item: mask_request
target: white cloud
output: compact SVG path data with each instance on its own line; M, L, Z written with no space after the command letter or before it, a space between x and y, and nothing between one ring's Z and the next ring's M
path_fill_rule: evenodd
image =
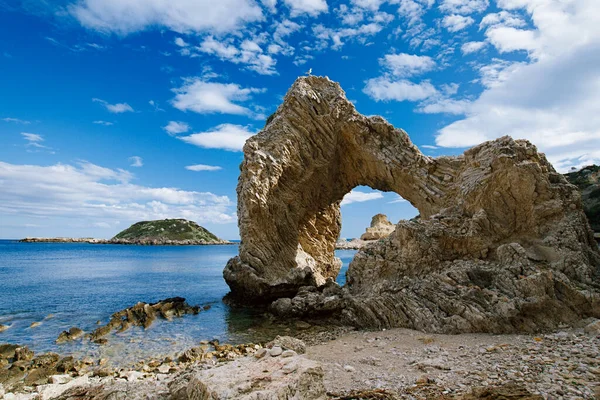
M353 190L345 195L341 203L341 206L349 205L350 204L360 202L364 202L383 198L383 194L378 191L368 192L364 192Z
M208 114L215 113L245 115L259 119L263 117L250 109L236 103L241 103L246 102L251 99L253 94L265 92L265 89L251 88L242 88L238 84L230 83L221 83L206 81L200 78L187 78L181 88L172 89L176 94L175 98L170 102L174 107L182 111L191 111L202 114Z
M327 47L327 42L331 40L333 49L339 49L346 43L341 40L351 38L360 42L361 43L365 43L368 38L378 33L383 29L382 25L375 23L361 24L358 28L349 28L333 29L320 24L313 27L313 32L317 38L322 40L323 44L317 47L323 48Z
M222 167L218 166L214 166L201 164L196 164L198 165L194 165L186 166L185 169L192 171L198 171L196 172L203 171L215 171L222 170Z
M111 126L114 124L111 122L100 120L95 120L97 121L93 121L93 124L101 125L106 126Z
M469 107L466 117L441 129L436 139L438 145L448 147L464 147L505 135L532 140L560 170L580 164L582 160L600 162L600 71L597 67L600 63L600 26L593 16L597 14L597 2L593 0L574 0L568 3L543 0L500 0L497 4L510 10L523 6L533 22L535 29L518 33L512 38L513 44L507 41L491 41L501 51L512 49L526 48L530 50L528 62L512 62L493 59L491 64L479 69L486 89ZM510 29L515 28L493 26L487 30Z
M141 157L137 156L133 156L129 158L130 163L131 162L130 166L133 167L141 167L145 164L143 164L143 160Z
M272 13L276 13L277 9L276 11L277 0L261 0L261 2L265 8L266 8Z
M217 32L221 33L241 30L248 23L263 20L262 9L252 0L220 0L216 2L212 0L80 0L68 7L68 11L85 27L107 33L113 33L124 35L156 27L165 27L176 32L182 33Z
M21 134L24 138L27 141L31 143L38 143L44 141L44 140L42 136L38 134L28 133L22 132Z
M179 137L179 139L187 143L195 145L200 147L212 149L221 149L229 151L242 151L244 145L247 139L256 133L250 131L244 126L229 124L222 124L211 130L204 132L195 133L188 136Z
M471 41L473 42L469 42L462 44L461 49L462 53L466 55L469 54L477 52L485 47L487 43L486 42L478 41Z
M420 147L427 149L434 150L438 149L439 148L438 146L430 145L421 145Z
M443 18L442 22L442 26L446 28L450 32L456 32L462 30L471 25L475 22L474 19L468 16L466 17L461 15L453 14L451 15L447 15Z
M190 126L187 123L183 122L174 121L170 121L165 127L163 127L164 130L171 135L175 135L188 132L190 130Z
M385 58L380 59L380 64L390 70L394 75L402 77L409 77L427 72L435 68L436 64L429 56L421 56L401 53L399 54L388 54L383 57Z
M237 64L245 64L247 69L254 71L262 75L273 75L278 72L275 70L276 60L269 55L263 53L263 50L257 42L249 39L243 40L238 48L229 41L220 41L211 36L207 36L203 41L197 50L203 53L214 55L221 59Z
M134 112L134 110L129 104L125 103L110 104L104 100L97 98L93 98L92 100L93 102L97 102L103 105L109 112L113 113L117 113Z
M522 18L518 16L503 10L497 13L491 13L486 15L481 21L479 25L480 30L489 26L499 25L511 27L521 27L526 25L526 22Z
M460 14L467 14L483 12L488 8L489 4L489 0L442 0L442 4L439 6L440 10L447 13Z
M115 170L84 162L75 166L62 164L47 166L10 164L0 161L0 219L17 216L21 219L32 218L36 220L42 218L49 221L62 221L66 218L76 221L89 220L91 224L102 223L113 224L117 221L129 223L145 220L172 218L185 218L201 223L236 223L236 218L232 203L227 196L220 196L205 192L187 191L167 187L153 188L129 183L133 177L128 171Z
M23 120L16 118L12 118L6 117L8 118L2 118L2 121L6 122L10 122L19 124L28 125L32 123L29 121Z
M392 100L399 101L417 101L426 99L438 93L434 86L430 83L426 81L416 84L405 79L395 80L385 77L379 77L368 80L363 92L376 101L388 101Z
M521 50L532 52L538 49L539 43L536 33L530 30L517 29L512 27L496 26L488 29L485 34L489 40L498 50L501 53L511 52Z
M181 37L177 37L174 41L175 44L180 47L187 47L188 45Z
M466 100L458 100L446 98L440 98L431 100L419 105L419 106L415 111L428 114L444 113L448 114L463 115L468 111L471 104L471 102Z
M328 6L326 0L283 0L286 5L290 8L290 15L293 17L298 16L303 14L307 14L311 16L316 16L324 12L328 12Z

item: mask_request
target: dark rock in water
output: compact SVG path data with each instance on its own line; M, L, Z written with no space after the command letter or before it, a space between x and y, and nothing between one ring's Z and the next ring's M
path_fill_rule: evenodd
M56 343L59 344L65 343L67 342L76 340L84 336L84 331L79 328L75 327L71 327L68 331L64 331L60 334L56 340Z
M159 316L166 320L170 320L174 317L181 317L187 314L197 315L202 309L198 306L191 306L186 303L185 298L177 297L162 300L156 303L150 303L138 302L135 306L125 309L113 314L108 324L97 328L90 336L92 341L101 344L105 343L101 338L107 335L113 330L120 332L126 331L132 326L140 326L147 329L155 320Z

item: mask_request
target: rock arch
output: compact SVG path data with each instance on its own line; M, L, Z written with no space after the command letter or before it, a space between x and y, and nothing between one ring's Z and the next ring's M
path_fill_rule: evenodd
M339 85L326 78L310 76L298 79L275 114L270 118L264 130L246 142L238 187L238 213L241 241L239 257L230 261L224 273L224 277L234 293L254 298L267 300L290 294L302 285L323 285L328 278L336 278L341 265L334 255L334 248L341 228L340 203L344 196L357 186L369 186L374 189L396 192L415 206L424 218L438 212L443 204L445 182L451 178L435 160L422 154L404 131L395 128L380 117L366 117L359 114L348 100Z
M477 146L456 157L427 158L412 144L406 132L395 128L380 117L366 117L358 114L338 84L324 77L299 77L261 133L246 141L238 186L238 215L241 240L239 256L229 261L223 274L234 295L248 301L275 301L271 309L286 316L335 312L338 319L354 325L376 327L402 326L436 332L504 332L545 329L586 316L600 317L600 254L582 209L581 196L530 142L503 137ZM420 211L420 221L401 221L390 236L360 251L349 266L347 285L341 289L325 282L336 277L341 265L334 255L334 247L340 231L340 202L345 194L358 185L398 193ZM321 287L320 291L308 290L297 291L302 286Z

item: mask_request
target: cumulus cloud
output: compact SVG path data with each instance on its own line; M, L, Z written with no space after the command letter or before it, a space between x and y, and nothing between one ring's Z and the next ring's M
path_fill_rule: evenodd
M212 0L80 0L66 8L84 27L102 32L123 35L156 27L162 27L181 33L217 32L221 33L241 30L248 23L263 20L262 8L252 0L220 0L216 2Z
M461 49L462 53L466 55L469 54L477 52L482 49L486 46L486 42L480 41L473 41L465 43L461 46Z
M307 14L311 16L316 16L321 13L328 12L328 6L326 0L283 0L286 5L290 8L290 16L295 17L303 14Z
M117 113L134 112L134 110L129 104L125 103L123 103L111 104L104 100L97 98L93 98L92 101L95 102L102 104L109 112L119 114Z
M185 169L198 172L201 171L215 171L222 170L222 167L218 166L214 166L201 164L196 164L198 165L194 165L186 166Z
M231 83L219 83L205 80L201 78L189 78L185 80L183 87L172 89L176 94L175 98L171 100L171 104L176 108L182 111L192 111L201 114L208 114L215 113L245 115L259 119L263 117L250 109L239 104L246 102L251 99L253 94L263 93L266 89L252 88L243 88L237 84Z
M368 80L363 92L376 101L388 101L392 100L399 101L417 101L426 99L436 94L437 90L430 82L426 81L417 84L404 79L397 80L386 77L379 77Z
M188 132L190 130L190 126L187 123L183 122L174 121L170 121L165 127L163 127L164 130L171 135L175 135Z
M137 156L133 156L129 158L130 163L131 162L130 166L133 167L141 167L145 164L143 164L143 160L141 157Z
M179 137L179 139L187 143L195 145L200 147L212 149L221 149L229 151L242 151L244 145L247 139L256 133L250 131L244 126L229 124L222 124L211 130L204 132L195 133L188 136Z
M353 203L364 202L383 198L383 194L380 191L364 192L356 190L352 190L352 191L346 194L341 202L341 206L349 205Z
M356 28L330 28L320 24L313 27L313 32L317 38L324 42L319 47L323 48L327 47L327 43L330 41L333 49L340 49L345 44L344 39L352 39L364 44L368 38L378 33L383 29L383 25L376 23L370 23L368 24L363 24Z
M206 192L186 191L175 188L163 187L155 188L131 184L132 174L126 171L107 168L85 162L75 165L59 164L48 166L11 164L0 161L0 219L16 216L36 220L43 219L49 222L67 219L75 221L87 220L94 224L108 223L112 225L117 221L129 223L145 220L172 218L185 218L201 223L236 223L234 205L227 196L220 196Z
M446 28L450 32L456 32L462 30L471 25L476 21L469 16L465 16L454 14L451 15L447 15L443 18L442 22L442 26Z
M441 129L436 139L438 145L448 147L464 147L505 135L528 139L538 146L559 169L581 164L582 160L600 162L600 116L597 111L600 107L600 71L597 67L600 63L600 26L592 19L598 9L595 0L575 0L568 3L539 0L500 0L497 5L510 11L520 9L528 13L535 28L525 31L493 23L486 33L495 47L502 52L521 50L529 50L529 62L516 62L496 59L480 70L485 90L469 107L465 117ZM499 31L505 34L500 40Z

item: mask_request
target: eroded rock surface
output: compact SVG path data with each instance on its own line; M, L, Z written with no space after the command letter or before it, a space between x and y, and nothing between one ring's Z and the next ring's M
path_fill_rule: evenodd
M234 295L262 301L280 298L273 308L289 315L334 314L342 321L363 327L406 327L436 332L509 332L547 329L585 317L600 317L600 255L583 211L580 193L529 142L505 137L481 144L456 157L431 158L423 155L411 142L407 134L379 117L366 117L358 114L337 83L321 77L299 77L263 131L246 142L238 187L238 212L241 237L240 255L229 262L223 274ZM353 188L360 185L398 193L420 211L420 220L401 221L390 236L362 249L348 268L348 286L338 291L325 283L336 278L341 263L334 255L334 246L340 230L340 199Z
M395 225L391 223L388 219L386 215L382 214L378 214L373 217L370 225L360 239L364 241L376 240L384 238L389 236L395 229Z

